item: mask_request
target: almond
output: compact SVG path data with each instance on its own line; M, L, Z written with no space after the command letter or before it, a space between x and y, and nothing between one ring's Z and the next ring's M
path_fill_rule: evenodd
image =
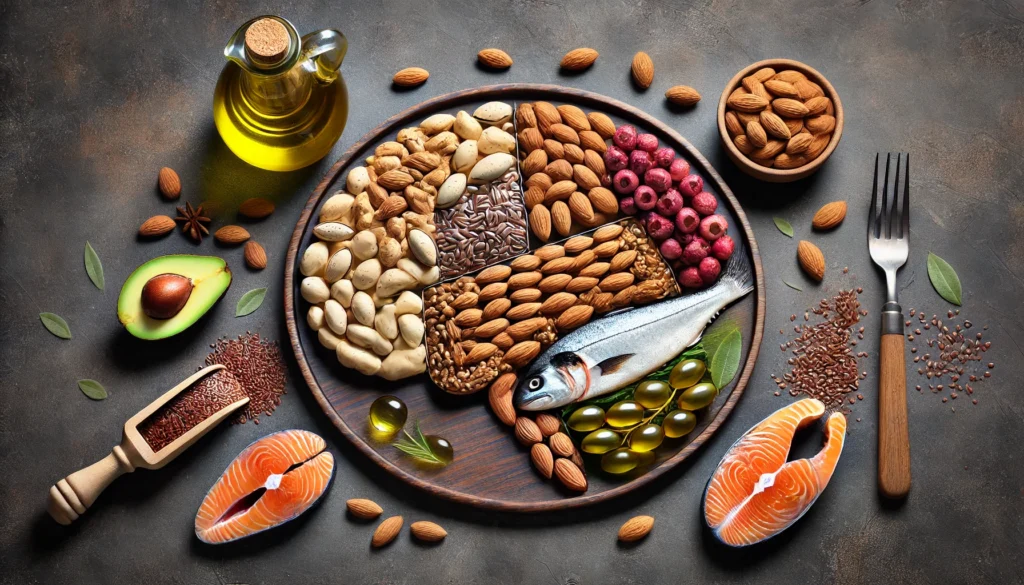
M247 218L256 219L262 219L272 214L275 209L275 205L270 201L264 198L249 198L242 203L239 208L239 213Z
M847 210L847 205L845 201L837 201L826 204L817 211L812 220L812 226L816 229L825 230L833 228L837 226L844 220Z
M597 258L593 251L588 249L580 253L576 258L571 271L580 271L592 263Z
M596 230L592 235L593 238L596 243L600 244L616 238L623 232L623 226L619 224L613 224L611 225L604 226Z
M509 321L504 318L498 318L486 322L476 327L475 336L479 338L490 338L507 329L509 325ZM482 359L487 359L492 355L497 348L491 344L478 344L477 348L481 345L492 345L492 348L486 348L480 352L486 354Z
M553 105L548 102L539 101L534 103L533 107L537 120L537 127L545 136L549 135L549 131L551 126L562 122L561 115Z
M567 53L563 58L560 64L561 68L571 71L580 71L592 66L600 54L596 50L589 48L578 48Z
M513 292L509 297L511 301L518 304L536 302L541 298L542 294L539 289L531 288L527 288L525 289L520 289Z
M579 146L569 143L563 144L564 156L566 161L574 165L583 163L584 157L584 150Z
M571 181L573 171L572 166L568 161L562 159L553 160L545 167L544 172L552 179L553 183L552 187L559 186L563 193L563 197L554 197L557 198L567 198L569 193L576 190L576 184ZM571 183L571 185L558 185L561 183Z
M573 167L573 179L576 184L583 192L601 186L600 180L594 172L586 166L581 164L575 164Z
M535 270L542 264L541 259L534 255L526 254L528 255L517 256L510 264L510 268L516 271L530 271Z
M575 267L577 259L572 257L562 256L551 260L545 263L540 270L544 275L557 274L570 271Z
M418 521L410 524L410 533L417 539L424 542L438 542L442 540L447 536L447 532L439 525L435 523L427 521Z
M499 264L486 268L476 275L474 279L477 285L485 285L494 282L503 281L511 275L512 269L508 266Z
M786 123L787 127L790 131L791 136L794 136L802 131L804 127L804 123L803 119L793 118L785 118L782 120Z
M518 105L515 116L517 125L518 127L527 128L537 128L537 120L533 104L527 102L523 102Z
M808 115L814 116L825 113L831 103L830 99L823 96L811 98L804 102L804 104L808 110Z
M781 80L790 83L795 83L799 80L806 80L806 76L801 72L794 70L784 70L786 71L781 71L773 75L771 79Z
M535 416L535 421L545 437L550 437L561 430L561 423L558 417L547 413L542 413Z
M593 243L593 240L590 236L580 235L571 238L565 242L564 247L567 254L576 254L591 247Z
M633 542L641 539L647 536L650 532L654 523L654 518L650 516L642 515L631 518L620 527L618 534L618 539L623 542Z
M570 281L566 286L564 290L574 294L580 294L589 291L597 285L599 281L597 277L577 276Z
M543 148L544 139L541 133L537 128L528 127L519 132L519 145L524 152L528 154L534 153L537 150Z
M631 71L632 77L637 86L643 89L648 89L653 82L654 76L654 65L652 59L646 52L640 51L635 54L631 66Z
M751 145L758 149L763 147L767 144L768 138L766 131L761 125L759 121L750 121L746 126L746 135Z
M162 167L158 174L158 187L161 193L165 198L175 200L181 195L181 183L178 174L172 169L168 167Z
M606 262L597 262L580 269L580 270L578 275L582 277L592 277L599 278L609 271L610 264Z
M609 139L613 137L616 130L614 122L605 114L598 112L590 112L587 117L592 129L601 137L605 139Z
M814 138L814 135L807 133L799 133L791 137L786 146L785 153L791 155L801 154L807 151Z
M633 296L637 289L636 285L631 285L622 289L615 293L611 302L613 306L617 308L629 305L632 301Z
M394 516L385 520L379 524L374 533L371 541L371 545L376 548L384 546L390 543L398 536L403 524L403 518L400 516Z
M267 267L267 257L264 248L258 243L254 241L249 241L245 243L244 252L244 258L247 265L254 270L261 270Z
M789 118L801 118L809 114L809 109L801 102L797 100L789 98L778 98L771 102L773 111L782 117Z
M572 218L582 224L586 224L594 220L594 210L588 197L577 191L572 194L568 200L568 207Z
M510 326L506 331L514 340L519 341L525 340L534 334L539 329L547 325L547 319L543 317L538 317L521 321Z
M528 446L539 443L543 440L543 436L537 424L531 419L527 417L521 416L516 419L514 434L518 441L524 445Z
M550 244L534 250L534 255L538 257L543 262L547 262L551 260L565 256L566 254L564 246L556 244Z
M592 306L583 304L570 307L561 314L556 321L557 328L562 331L568 331L579 327L588 322L592 316L594 310Z
M607 145L601 135L594 131L590 130L585 130L578 133L581 146L585 149L593 150L596 152L603 154L607 149Z
M500 317L504 316L505 312L511 307L511 300L504 298L498 298L489 302L484 309L481 317L484 321L488 321Z
M217 230L214 235L216 240L224 244L236 245L246 241L250 238L249 232L245 229L236 225L228 225Z
M507 351L509 349L514 345L514 341L507 333L503 332L493 337L491 341L496 346L503 351Z
M541 346L540 342L532 340L525 340L514 345L503 355L503 362L508 364L516 368L524 366L538 356L540 352Z
M798 243L798 252L797 256L800 265L809 276L820 282L823 278L825 270L825 262L824 257L820 249L816 246L808 241L803 240Z
M584 492L587 490L587 480L580 468L570 460L565 458L559 458L554 463L554 474L566 488L573 491Z
M508 69L513 63L512 58L503 50L495 48L487 48L478 52L478 61L484 66L495 69Z
M804 122L806 128L810 133L815 135L832 133L835 128L836 119L833 116L826 114L819 115L806 118Z
M423 68L415 67L410 67L401 70L394 74L393 78L393 82L396 86L403 87L412 87L417 86L425 82L429 76L429 72Z
M786 153L781 153L774 158L774 168L783 169L795 169L801 167L811 161L807 156L800 154L791 155Z
M618 201L615 195L609 189L599 186L589 190L587 196L593 208L599 212L611 215L618 212Z
M688 107L693 106L699 102L701 97L698 91L691 87L683 85L677 85L669 88L665 93L665 96L668 101L674 104Z
M606 174L607 170L602 155L592 149L589 148L585 150L584 155L583 164L597 176L599 177Z
M598 257L610 257L615 255L619 251L620 243L618 240L612 240L602 243L593 249L594 254ZM595 232L594 237L597 242L598 234L599 233Z
M531 447L531 460L538 472L546 479L550 479L552 476L554 460L550 449L545 444L538 442Z
M376 181L380 186L392 192L396 192L401 191L414 182L414 178L409 174L399 169L392 169L379 176Z
M489 392L489 402L492 410L500 421L509 426L515 426L516 414L512 401L512 395L517 379L515 373L506 373L498 377L491 385Z
M565 157L565 149L561 142L551 139L544 139L543 147L549 158L553 162L561 160ZM559 174L559 178L551 177L552 181L562 180L569 177Z
M465 328L478 326L482 321L482 310L473 308L461 310L452 321L456 326Z
M809 159L817 158L826 148L830 142L832 134L819 134L814 136L814 138L811 144L808 148L805 154Z
M762 111L760 114L760 124L768 134L773 136L782 140L788 140L792 137L788 127L782 118L772 112Z
M533 271L531 272L524 272L512 275L508 280L508 285L510 289L515 290L534 287L544 276L539 272Z
M146 237L152 237L165 235L174 230L176 224L171 217L164 215L157 215L146 220L139 228L139 235Z
M798 94L798 98L805 101L818 97L823 97L824 93L821 87L817 83L804 79L799 79L792 83Z
M464 364L468 366L488 359L495 354L498 350L496 345L489 343L476 343L465 357ZM490 337L493 335L483 335L479 332L482 327L477 327L475 334L478 337Z
M527 188L527 190L524 194L524 201L528 210L532 210L537 205L544 203L545 190L537 186L532 186Z
M552 124L549 129L552 138L562 143L569 143L579 145L580 142L578 133L570 127L564 124L559 123L557 124Z
M751 158L758 159L771 159L785 150L786 142L774 139L769 139L764 147L758 148L752 151L749 155Z
M551 203L551 224L560 236L565 236L570 233L572 220L570 210L567 204L562 199Z
M750 142L748 138L745 134L741 134L733 137L733 142L737 149L743 154L749 156L752 151L754 150L754 146Z
M507 283L501 282L497 282L486 285L478 294L479 302L486 302L505 295L507 291L508 287Z
M546 152L542 149L535 149L521 162L521 169L524 176L528 177L544 170L548 163L548 158ZM536 130L534 129L526 129L529 130Z
M391 195L384 200L374 214L373 219L379 222L384 222L390 218L398 216L408 209L408 203L404 197L396 195Z
M615 292L620 291L632 285L635 279L634 275L630 272L620 272L610 275L601 280L598 286L605 292Z
M377 504L371 500L367 499L349 499L346 503L347 508L354 517L367 520L377 518L383 513L383 509Z
M541 313L545 315L558 315L574 305L577 301L577 297L571 293L563 292L559 292L545 300L540 309Z
M537 287L542 293L551 294L562 291L573 278L570 274L560 273L562 274L553 274L544 278L539 282ZM572 260L571 258L567 258L568 260Z
M799 93L794 85L788 82L777 79L770 79L764 82L764 87L772 94L777 97L799 99Z
M585 113L581 109L576 106L568 104L564 104L556 107L564 123L578 132L582 131L591 130L591 125Z
M751 77L754 77L763 83L774 76L776 72L773 68L769 67L764 67L753 73Z
M519 321L533 317L539 310L542 303L538 302L523 302L510 309L506 314L507 318L513 321ZM538 290L536 289L523 289L526 290Z
M618 253L610 260L610 272L620 272L632 266L636 259L637 255L637 250L625 250Z
M549 437L549 444L553 453L561 457L571 457L575 450L574 444L569 436L562 432L556 432Z
M478 301L478 294L471 291L468 291L461 294L450 303L450 306L456 310L461 311L461 310L471 308L476 306Z
M751 113L756 113L765 109L768 105L768 101L761 97L753 94L732 95L727 99L728 106L740 112Z

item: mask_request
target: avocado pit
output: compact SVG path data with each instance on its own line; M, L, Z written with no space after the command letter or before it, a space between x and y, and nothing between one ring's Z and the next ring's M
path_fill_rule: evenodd
M141 301L143 312L151 318L164 320L172 318L180 312L187 302L193 290L193 282L190 278L177 274L165 273L153 277L147 281L141 292Z

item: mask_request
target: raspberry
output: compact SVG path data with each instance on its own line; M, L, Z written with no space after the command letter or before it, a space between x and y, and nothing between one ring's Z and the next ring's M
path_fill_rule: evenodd
M636 148L652 154L658 149L659 145L658 139L652 134L641 134L637 136L636 143Z
M693 266L684 269L681 273L678 280L681 286L690 289L697 289L703 287L703 280L701 277L697 267Z
M679 241L673 238L670 238L663 241L659 247L662 256L668 260L674 260L680 258L683 250Z
M700 223L699 234L705 239L709 241L716 240L726 233L727 223L724 217L716 214L705 217Z
M654 208L658 200L658 196L652 188L646 185L643 185L636 188L632 194L637 206L641 210L647 211ZM619 171L623 173L628 171Z
M717 200L715 196L708 192L703 191L692 197L691 206L702 216L712 215L717 208Z
M675 218L675 222L678 229L682 232L688 234L694 233L700 227L700 218L696 211L688 207L683 207L677 214Z
M734 251L735 245L733 240L729 235L725 235L714 241L711 247L711 255L723 262L730 258Z
M698 268L699 274L705 286L709 286L717 280L721 270L721 266L718 260L709 256L700 261Z
M629 215L635 215L638 210L634 198L631 196L625 197L619 201L619 207L622 214Z
M649 169L653 167L653 163L650 157L650 154L645 151L637 149L631 152L629 156L629 167L638 177L643 176Z
M624 169L617 172L614 176L613 183L613 187L616 192L622 195L632 194L639 184L638 176L632 171L627 169Z
M656 205L655 209L658 213L667 218L675 218L676 214L683 208L683 199L681 194L674 188L669 188L659 199Z
M694 197L703 190L703 179L698 175L694 174L690 174L680 181L679 190L687 197Z
M674 182L679 182L686 178L690 170L690 165L685 159L678 158L673 160L669 168L670 174Z
M662 193L668 190L672 185L671 177L668 171L662 168L655 167L648 169L644 175L644 184L653 188L657 193Z
M613 173L628 167L629 161L628 155L621 149L614 145L609 146L605 152L604 157L605 164L608 171Z
M653 212L648 218L646 222L646 228L649 236L656 241L664 241L669 239L673 232L674 226L671 221Z
M617 128L613 138L614 145L627 152L632 151L636 146L638 133L635 127L631 125L622 125Z
M707 242L700 238L694 238L690 243L685 246L681 257L684 264L691 266L697 266L702 260L708 256L709 248Z
M668 147L661 147L654 152L653 157L656 165L665 169L669 169L674 161L676 154L674 150Z

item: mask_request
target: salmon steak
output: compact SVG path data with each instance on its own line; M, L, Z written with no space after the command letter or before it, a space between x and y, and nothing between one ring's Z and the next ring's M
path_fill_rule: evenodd
M704 520L718 540L729 546L742 547L764 541L778 534L796 522L811 506L826 487L836 467L844 445L847 423L845 416L837 411L829 417L825 425L825 445L814 457L787 461L796 431L821 419L825 412L824 403L815 399L803 399L778 410L749 430L731 446L708 482L703 498Z
M299 516L315 504L328 489L334 476L335 464L333 455L326 450L325 440L314 433L294 429L275 433L262 438L249 445L235 458L206 495L195 517L195 533L201 541L211 544L221 544L249 536L283 524Z

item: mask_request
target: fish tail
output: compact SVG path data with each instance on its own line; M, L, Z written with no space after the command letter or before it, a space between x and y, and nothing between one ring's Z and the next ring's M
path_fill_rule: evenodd
M754 290L754 273L752 265L745 250L742 237L734 238L735 248L731 257L728 261L720 282L736 290L734 299L741 297Z

